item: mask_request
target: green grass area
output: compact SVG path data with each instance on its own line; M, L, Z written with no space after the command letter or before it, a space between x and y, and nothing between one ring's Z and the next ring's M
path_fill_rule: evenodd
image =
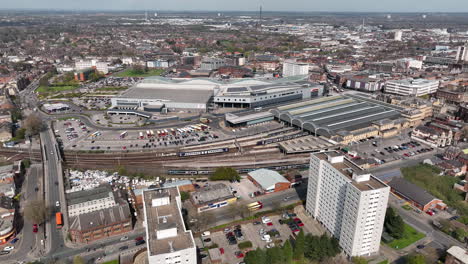
M142 73L133 69L128 69L114 75L114 76L119 77L141 77L158 76L162 74L165 70L161 69L155 69L149 70L146 72Z
M402 249L408 246L425 237L425 235L417 231L412 227L406 224L405 224L404 228L403 237L400 239L396 239L389 243L387 245L395 249Z
M64 86L40 86L36 91L40 93L48 93L66 91L73 90L77 88L79 86L66 85Z
M102 263L105 264L119 264L119 260L111 260L113 261L109 261Z
M376 264L388 264L388 260L383 260L385 261L382 261Z
M401 206L402 208L409 211L412 210L411 206L408 205L408 204L404 204L406 205Z
M112 86L109 86L105 87L97 88L96 91L120 91L128 89L128 87L122 87Z

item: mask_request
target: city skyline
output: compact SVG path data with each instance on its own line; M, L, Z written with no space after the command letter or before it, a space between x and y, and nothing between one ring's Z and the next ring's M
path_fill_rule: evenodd
M23 1L8 2L2 3L2 9L61 10L107 10L111 11L116 10L120 11L125 10L131 11L142 10L181 11L217 11L221 12L232 11L256 11L261 4L264 11L307 12L398 12L406 13L417 12L458 12L456 13L468 12L468 2L464 3L458 0L449 0L444 2L430 1L430 4L422 0L411 1L409 5L407 1L399 0L380 4L377 6L372 4L373 2L369 0L346 1L342 0L333 0L322 3L311 3L304 0L294 0L286 2L274 0L272 1L253 1L243 0L221 4L217 1L213 0L204 0L195 2L184 0L177 0L169 2L155 3L149 0L119 0L115 1L103 0L97 3L89 0L83 0L78 2L68 3L56 0L46 0L39 2L31 0L21 0Z

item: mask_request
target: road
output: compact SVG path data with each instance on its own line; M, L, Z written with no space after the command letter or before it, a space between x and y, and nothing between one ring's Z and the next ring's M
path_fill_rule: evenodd
M256 200L263 203L263 207L262 211L270 210L279 205L283 206L297 202L301 200L305 200L307 193L307 183L303 183L296 188L292 188L281 192L269 194L260 197ZM240 215L234 215L232 211L229 207L225 207L216 210L214 214L213 213L215 222L212 223L211 226L215 226L231 222L242 218ZM286 200L286 196L288 199Z
M43 150L45 173L45 190L46 204L51 210L50 219L46 224L46 243L49 254L52 254L64 248L65 247L63 234L61 229L56 229L55 216L56 212L60 211L62 205L64 205L64 190L60 188L59 181L63 181L61 167L59 163L59 153L57 153L56 142L52 132L48 129L41 133L41 146ZM60 201L60 207L56 206L56 201Z
M27 219L24 218L23 226L20 231L20 234L16 237L20 240L14 245L15 249L10 255L0 256L0 263L15 263L20 260L26 260L29 254L33 250L38 250L40 245L39 240L41 234L32 232L32 227L33 223ZM20 203L21 208L25 208L24 207L27 201L35 200L40 198L40 192L36 192L35 189L39 184L39 177L42 177L42 165L32 165L28 173L26 174L24 183L23 184L23 190Z
M426 215L421 215L411 210L406 210L401 207L401 204L395 196L391 195L389 199L389 204L396 209L405 222L413 227L419 231L425 234L441 249L447 249L454 245L464 248L465 246L464 244L449 236L444 233L437 230L431 223L431 219L425 216Z

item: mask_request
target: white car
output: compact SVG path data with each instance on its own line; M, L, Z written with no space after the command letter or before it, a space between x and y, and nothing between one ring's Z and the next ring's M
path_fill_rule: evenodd
M123 241L128 240L128 236L125 236L121 237L120 241Z
M266 223L272 222L270 218L266 217L262 217L262 223L264 224L268 224Z
M203 232L201 236L203 237L210 236L211 235L210 231L206 231L204 232Z
M14 248L14 246L8 246L3 249L5 251L12 251Z
M56 201L56 207L59 207L60 206L60 202L58 201Z

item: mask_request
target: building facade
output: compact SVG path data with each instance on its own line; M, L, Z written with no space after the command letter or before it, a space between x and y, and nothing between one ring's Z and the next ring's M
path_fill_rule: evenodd
M74 192L67 195L68 205L68 211L69 217L75 216L113 207L117 205L115 197L111 187L107 185L103 185L94 189Z
M459 46L457 52L456 57L456 61L461 62L467 62L468 60L468 43L462 46Z
M385 85L384 92L394 94L405 96L421 96L436 93L439 85L439 81L434 80L418 79L405 79L403 80L395 80L387 81Z
M197 254L195 242L191 231L186 229L184 223L181 211L181 199L179 191L177 187L170 187L172 188L153 189L143 192L144 211L147 247L148 261L149 264L177 264L181 263L188 264L197 264Z
M306 63L301 63L293 61L285 61L283 64L283 69L282 74L283 72L283 77L295 76L300 75L307 75L309 70L309 65Z
M337 152L311 154L310 171L307 195L306 208L307 212L324 225L338 241L344 252L349 256L366 256L378 253L390 188L372 175L365 173L357 166Z

